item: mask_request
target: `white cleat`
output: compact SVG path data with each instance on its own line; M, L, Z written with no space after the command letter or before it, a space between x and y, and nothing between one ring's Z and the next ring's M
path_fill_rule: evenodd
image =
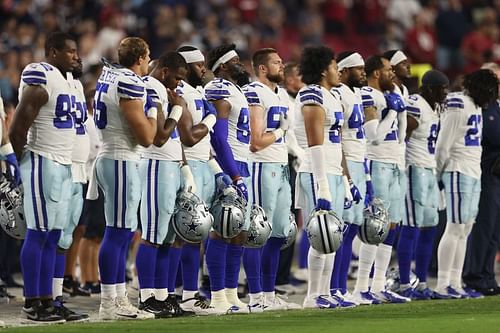
M246 313L250 312L246 309L241 309L227 302L214 302L212 298L212 301L210 305L218 315L235 314Z
M129 300L127 295L123 296L120 296L116 297L116 301L115 301L117 309L117 312L120 312L126 314L131 314L135 313L136 315L136 319L144 320L147 319L154 319L155 315L152 313L141 310L140 310L132 305Z
M289 310L302 309L302 307L298 304L290 302L285 301L283 296L279 296L275 295L274 299L268 299L264 297L264 311L284 311Z
M250 313L260 313L264 312L264 306L265 308L264 301L264 296L265 295L261 294L254 303L250 303L248 304L248 308Z
M237 288L231 289L226 288L225 291L227 301L234 306L238 307L242 312L240 313L245 313L242 311L246 310L249 312L247 309L248 309L248 304L242 302L238 297L237 292Z
M188 299L183 301L179 304L183 311L188 311L193 312L197 315L219 315L220 313L213 307L209 303L207 299L201 296L197 295L193 298Z
M99 309L99 320L130 320L137 319L137 313L131 312L125 309L122 309L116 306L116 303L114 299L106 298L101 298L101 301Z
M359 306L360 304L349 291L346 291L346 293L342 295L344 299L345 300L353 303L357 305L355 306Z

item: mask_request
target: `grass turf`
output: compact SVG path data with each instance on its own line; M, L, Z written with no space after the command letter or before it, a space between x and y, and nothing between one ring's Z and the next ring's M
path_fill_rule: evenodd
M71 324L30 327L21 327L1 330L11 332L33 332L37 331L45 333L53 332L57 333L95 331L110 333L117 332L121 333L132 332L215 332L220 333L231 332L278 332L282 333L309 332L367 332L371 333L388 332L410 333L415 332L477 332L481 333L500 332L500 297L489 297L484 299L474 300L426 301L400 305L365 306L353 309L331 310L299 310L284 312L274 312L250 315L236 315L230 316L181 318L158 320Z

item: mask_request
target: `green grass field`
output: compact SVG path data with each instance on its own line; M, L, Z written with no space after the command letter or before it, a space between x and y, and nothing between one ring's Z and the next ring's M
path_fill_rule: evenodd
M341 310L300 310L284 312L275 312L251 315L240 315L213 317L200 317L157 320L97 323L72 324L4 329L8 332L33 332L37 331L45 333L54 332L61 333L95 331L110 333L141 332L215 332L219 333L234 332L281 332L285 333L306 332L367 332L371 333L388 332L394 333L429 332L457 332L478 333L500 332L500 297L491 297L479 300L461 300L414 302L403 305L388 305L364 307Z

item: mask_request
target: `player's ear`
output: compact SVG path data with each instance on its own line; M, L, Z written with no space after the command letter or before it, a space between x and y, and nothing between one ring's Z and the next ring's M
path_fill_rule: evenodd
M162 70L162 78L161 78L163 82L167 77L168 77L169 73L168 67L163 67Z

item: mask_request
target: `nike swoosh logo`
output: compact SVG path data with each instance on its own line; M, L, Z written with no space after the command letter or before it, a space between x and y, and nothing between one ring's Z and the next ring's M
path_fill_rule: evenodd
M135 315L131 314L133 315L121 314L118 313L115 315L128 318L137 318L137 317L136 313Z

